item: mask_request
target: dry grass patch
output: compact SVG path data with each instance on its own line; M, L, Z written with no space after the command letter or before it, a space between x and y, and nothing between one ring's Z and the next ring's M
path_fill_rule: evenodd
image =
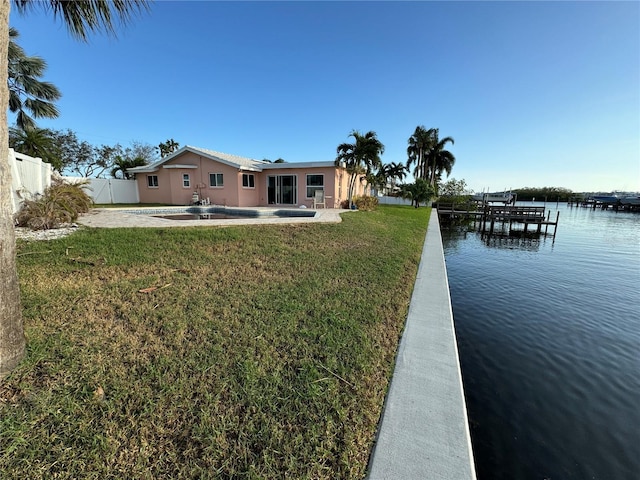
M424 238L429 210L404 207L380 207L378 211L347 214L339 225L255 226L219 228L82 230L69 237L49 242L19 243L19 264L28 346L27 358L0 388L0 468L4 478L262 478L330 479L363 478L406 313Z

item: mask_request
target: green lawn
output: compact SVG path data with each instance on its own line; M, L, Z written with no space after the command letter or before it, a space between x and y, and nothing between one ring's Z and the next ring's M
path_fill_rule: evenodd
M19 268L28 352L23 364L0 386L0 478L150 479L165 478L276 479L358 479L364 476L414 282L430 210L384 206L375 212L344 213L342 224L265 225L224 228L123 229L83 229L66 238L48 242L18 242Z

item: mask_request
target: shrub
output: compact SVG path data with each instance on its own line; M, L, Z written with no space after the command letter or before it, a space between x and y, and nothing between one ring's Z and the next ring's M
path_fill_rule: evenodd
M15 217L17 225L27 227L36 230L42 230L56 228L63 224L77 220L79 214L88 212L92 205L92 199L83 188L84 184L68 184L58 180L45 190L44 194L32 200L26 200Z
M421 203L427 204L434 196L434 189L425 179L417 178L414 183L401 185L401 196L406 199L410 199L415 207L418 208Z
M364 196L355 198L355 204L359 210L370 211L376 210L379 203L378 198L374 196Z

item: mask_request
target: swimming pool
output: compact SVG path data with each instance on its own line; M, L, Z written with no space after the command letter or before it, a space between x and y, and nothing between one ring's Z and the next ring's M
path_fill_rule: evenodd
M173 207L145 208L125 210L121 213L126 213L173 220L205 220L228 219L265 218L311 218L316 215L316 211L309 209L284 209L262 208L259 209L249 208L216 206L192 206L188 207Z

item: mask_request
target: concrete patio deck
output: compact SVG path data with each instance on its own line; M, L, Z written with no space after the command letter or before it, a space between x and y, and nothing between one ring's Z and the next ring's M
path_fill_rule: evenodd
M195 226L224 226L258 224L288 224L311 223L337 223L341 222L340 214L350 211L341 209L317 209L314 217L250 217L237 219L187 220L173 220L142 214L130 213L134 208L101 208L91 210L91 212L80 217L77 223L90 227L103 228L115 228L128 227L132 228L143 227L156 227L169 228ZM265 214L271 211L280 210L296 210L283 208L278 209L262 207L252 207L243 210L255 210ZM178 213L186 207L163 207L162 210L169 210L173 208ZM159 208L150 208L150 212ZM234 210L229 206L227 210Z

